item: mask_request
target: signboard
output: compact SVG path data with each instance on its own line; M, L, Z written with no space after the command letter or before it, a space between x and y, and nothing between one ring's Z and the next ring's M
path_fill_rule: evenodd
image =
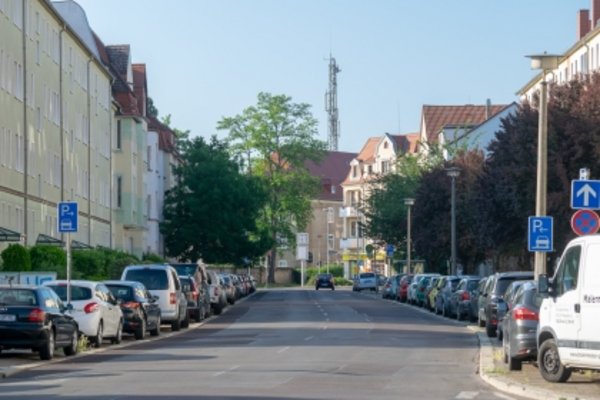
M73 232L77 232L78 228L78 208L76 202L59 202L57 211L58 219L58 232L65 233Z
M388 244L386 247L386 253L387 257L393 257L394 251L394 246L392 244Z
M308 250L309 242L309 237L308 233L297 233L296 238L297 247L296 250L296 259L301 261L305 261L309 259L309 254Z
M529 217L528 222L528 251L533 252L551 252L553 248L553 221L552 217Z
M580 236L593 234L599 231L600 225L600 218L596 212L589 210L577 210L573 215L571 219L571 226L573 230L576 234Z
M571 208L576 209L600 209L600 180L573 180L571 188Z

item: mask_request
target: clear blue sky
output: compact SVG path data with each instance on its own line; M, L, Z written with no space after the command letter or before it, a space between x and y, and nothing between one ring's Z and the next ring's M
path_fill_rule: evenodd
M338 103L341 126L339 145L341 151L358 152L368 137L384 134L418 132L422 106L426 104L484 104L488 97L495 104L506 104L516 100L515 92L534 76L525 55L539 52L562 53L576 42L577 10L591 7L591 0L174 0L76 0L86 11L91 26L106 44L130 44L133 62L147 64L149 93L162 116L171 114L174 127L207 137L216 133L216 123L224 116L234 116L255 102L260 91L291 96L294 102L311 104L313 114L319 121L319 137L327 139L327 115L324 109L324 94L328 86L328 55L332 53L342 70L338 77Z

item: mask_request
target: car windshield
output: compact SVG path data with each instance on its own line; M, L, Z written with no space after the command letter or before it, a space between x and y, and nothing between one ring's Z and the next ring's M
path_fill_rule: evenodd
M108 288L117 299L124 302L131 301L135 300L134 292L132 287L123 285L107 285Z
M467 290L472 291L472 290L476 290L478 287L479 281L477 280L470 280L468 281L467 282Z
M79 286L71 285L71 300L74 301L88 300L92 298L92 292L90 288ZM54 285L48 286L53 289L62 301L67 302L67 284L57 284L59 285Z
M0 304L10 306L34 306L38 304L37 299L36 293L32 290L28 289L23 289L7 288L5 289L0 289Z
M168 280L167 276L166 271L157 269L152 269L144 268L142 269L132 269L128 270L125 279L131 281L135 281L140 282L144 284L148 290L168 290Z
M498 280L497 287L497 292L501 295L505 293L509 285L513 282L517 280L523 279L527 279L523 277L505 277L507 278L502 278Z
M198 266L194 264L176 264L172 265L175 269L178 275L194 275L196 271L198 268Z
M375 278L375 274L373 273L361 273L360 276L361 279L364 279Z

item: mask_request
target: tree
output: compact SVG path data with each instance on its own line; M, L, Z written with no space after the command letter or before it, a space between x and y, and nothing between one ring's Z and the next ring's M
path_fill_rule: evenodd
M241 174L238 166L230 157L227 144L213 136L208 144L200 136L186 143L183 163L173 170L178 184L166 193L164 212L164 221L159 228L165 236L165 244L167 255L193 261L201 258L207 263L229 263L242 264L244 257L254 259L263 254L271 245L265 231L256 225L267 199L266 192L261 180L255 177Z
M19 244L10 244L3 252L2 250L1 256L3 263L3 269L6 271L13 271L18 272L31 270L31 259L28 251L23 245Z
M66 278L66 270L67 258L65 250L59 247L44 245L37 245L30 248L30 253L33 269L35 271L57 272L57 278L62 279Z
M277 242L285 238L289 244L295 242L295 231L304 229L312 217L310 201L320 190L319 179L311 176L305 166L306 160L321 161L327 144L317 139L317 120L310 114L310 105L292 103L291 98L284 95L273 95L266 93L259 93L257 105L246 108L240 115L223 118L218 124L218 129L229 131L228 140L238 160L245 160L248 172L263 179L268 189L268 201L260 219L260 227L268 232L273 244L269 259L269 282L274 282L276 247Z

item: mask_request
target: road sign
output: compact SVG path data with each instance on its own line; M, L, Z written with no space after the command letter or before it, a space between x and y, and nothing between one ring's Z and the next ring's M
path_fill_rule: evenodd
M571 188L571 208L576 209L600 209L600 180L573 180Z
M62 233L77 232L78 228L78 207L76 202L60 202L57 209L58 219L58 231Z
M552 217L546 217L529 217L528 224L528 251L533 252L551 252L553 248L553 221Z
M394 251L395 250L393 245L392 244L388 244L386 247L386 253L387 257L393 257Z
M593 234L599 231L600 225L600 218L596 212L589 210L577 210L573 215L571 219L571 226L574 232L579 236Z

